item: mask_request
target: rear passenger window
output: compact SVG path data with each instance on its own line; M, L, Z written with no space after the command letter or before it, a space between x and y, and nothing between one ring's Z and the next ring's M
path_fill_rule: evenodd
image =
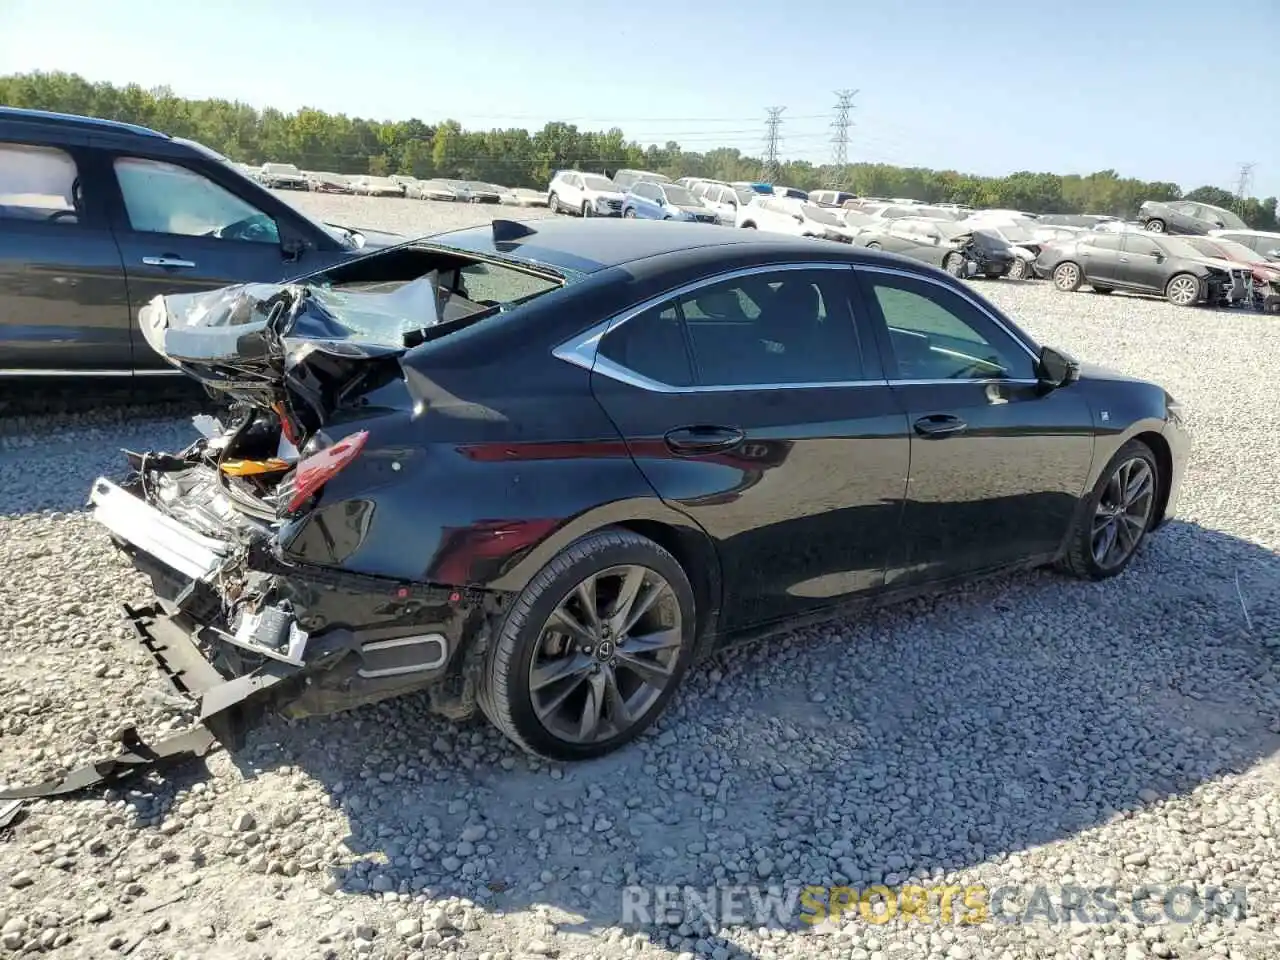
M745 276L712 284L629 321L602 340L600 355L649 379L673 386L749 387L856 381L865 378L860 349L839 271L797 270ZM686 336L693 353L690 367Z
M78 171L74 160L67 152L53 148L0 142L0 220L19 220L50 223L75 224L79 221L80 188Z

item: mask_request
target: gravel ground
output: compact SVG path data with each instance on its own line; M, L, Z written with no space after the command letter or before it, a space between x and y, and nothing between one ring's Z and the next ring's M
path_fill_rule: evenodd
M458 727L430 716L416 697L333 718L260 727L244 750L94 798L34 803L0 841L0 955L49 951L68 957L392 957L825 957L895 960L919 957L1280 957L1280 471L1280 433L1259 428L1280 418L1280 325L1276 319L1192 310L1127 296L1059 295L1045 284L985 283L980 286L1042 338L1086 358L1162 382L1185 403L1197 444L1176 519L1119 579L1090 585L1035 572L758 645L695 670L665 717L633 747L594 763L565 767L532 762L481 723ZM177 447L191 429L175 416L111 409L0 428L0 680L0 780L28 782L109 751L121 728L135 721L146 736L190 722L127 638L116 603L146 598L146 587L80 512L92 476L119 470L119 447ZM1038 903L1032 923L871 922L852 913L817 930L747 923L622 924L622 888L629 884L867 885L1018 885L1012 907ZM421 233L486 219L494 209L303 195L298 204L335 220ZM1106 923L1064 914L1059 885L1115 886L1118 916ZM1184 897L1173 923L1160 915L1160 897L1173 886L1245 891L1191 920Z

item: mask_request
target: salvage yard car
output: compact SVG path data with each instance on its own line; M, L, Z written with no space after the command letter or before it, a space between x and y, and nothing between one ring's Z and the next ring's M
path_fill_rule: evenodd
M1051 277L1056 288L1065 292L1074 292L1086 283L1099 293L1109 293L1116 289L1163 295L1173 305L1185 307L1203 303L1214 305L1252 304L1252 271L1249 266L1206 255L1183 238L1142 232L1116 233L1090 232L1075 240L1049 244L1042 248L1035 265L1037 275Z
M0 107L0 376L132 376L175 372L142 339L129 304L143 304L158 294L216 289L237 281L276 281L312 271L401 238L376 231L317 223L244 174L237 166L206 147L143 127L82 117Z
M885 250L940 267L954 277L979 276L995 280L1011 272L1015 257L1010 246L997 235L988 230L978 229L952 221L913 217L879 221L880 226L863 228L854 240L855 244L874 250Z
M661 183L642 180L634 183L623 198L622 217L629 219L650 219L684 221L711 224L718 223L718 215L706 207L689 191L673 183Z
M303 717L422 690L434 710L456 719L479 711L522 749L566 761L601 755L630 741L664 710L691 664L738 642L996 572L1047 565L1095 581L1121 574L1176 503L1188 446L1178 405L1161 387L1080 363L1032 338L969 286L923 264L842 244L680 223L548 219L524 224L504 220L395 246L288 284L251 285L153 300L139 318L149 344L170 362L234 401L233 415L181 451L129 453L127 478L92 483L93 517L153 584L157 601L128 612L142 644L181 691L199 697L204 727L232 740L260 708ZM128 752L139 763L207 747L190 732ZM46 794L102 781L126 761L118 759L32 790Z
M548 186L547 205L552 213L563 212L577 213L584 217L602 216L615 217L622 215L624 195L611 180L599 174L569 170L556 172Z
M1155 233L1205 235L1215 229L1247 229L1247 225L1235 214L1227 209L1203 203L1181 200L1168 202L1144 201L1139 207L1138 220L1145 230Z

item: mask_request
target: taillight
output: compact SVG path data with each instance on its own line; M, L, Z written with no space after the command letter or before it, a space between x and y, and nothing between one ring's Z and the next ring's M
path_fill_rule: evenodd
M286 511L292 512L298 509L326 483L356 458L367 440L368 431L360 431L347 436L328 447L300 461L293 474L292 485Z

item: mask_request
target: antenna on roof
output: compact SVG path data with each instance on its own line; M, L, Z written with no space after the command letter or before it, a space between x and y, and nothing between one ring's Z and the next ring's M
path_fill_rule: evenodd
M514 241L536 234L535 229L527 224L516 221L496 219L492 223L492 236L495 244Z

